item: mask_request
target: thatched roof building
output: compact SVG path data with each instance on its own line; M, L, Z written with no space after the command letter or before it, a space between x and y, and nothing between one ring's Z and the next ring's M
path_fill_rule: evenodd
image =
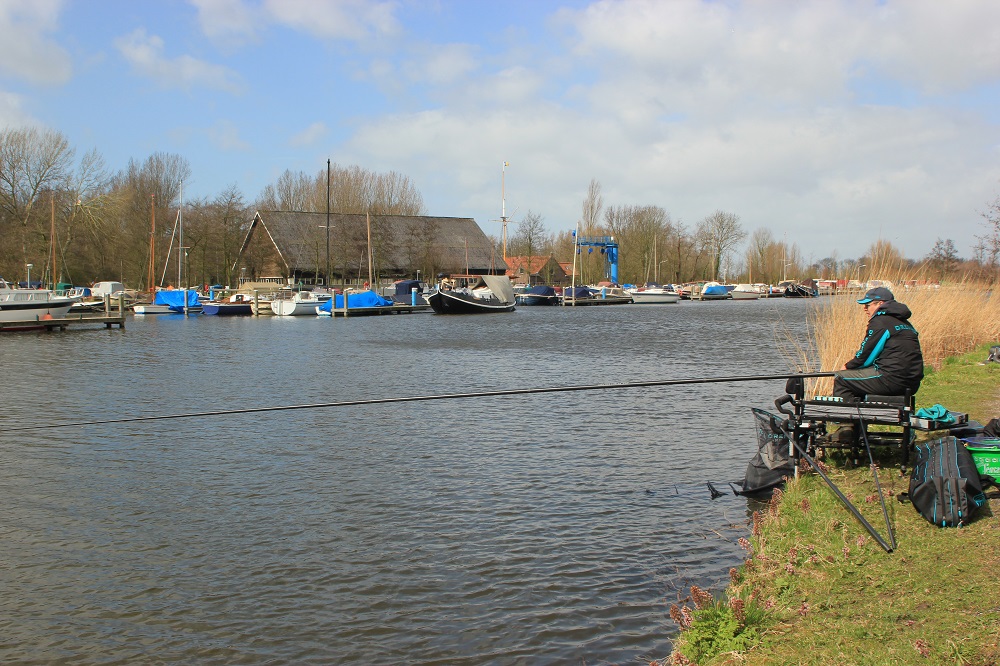
M283 275L305 283L324 282L328 263L331 281L368 280L370 256L373 275L382 279L415 276L418 270L428 280L438 273L503 274L507 269L493 240L486 235L472 218L333 213L329 214L329 252L327 248L327 213L279 211L257 211L248 225L246 236L234 269L246 268L247 278L269 275Z

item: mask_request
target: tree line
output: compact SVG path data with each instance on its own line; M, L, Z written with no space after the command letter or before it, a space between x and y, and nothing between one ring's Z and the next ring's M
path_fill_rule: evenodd
M213 198L183 200L183 184L191 178L191 165L179 155L158 152L114 172L95 149L79 155L60 131L35 128L11 128L0 131L0 275L19 280L27 264L33 264L33 277L47 283L88 284L96 280L117 279L136 289L150 289L150 272L157 285L176 275L164 267L173 229L183 202L187 284L235 284L234 265L255 210L326 212L355 213L426 215L422 196L407 176L395 172L376 173L360 167L329 164L312 175L287 170L250 202L235 183ZM816 261L805 259L796 244L776 239L767 227L748 233L735 213L717 210L689 228L659 205L606 205L599 181L590 181L576 229L547 233L543 216L530 210L518 221L507 245L507 256L554 256L559 262L574 263L581 282L596 282L604 278L606 260L597 248L576 246L576 237L613 236L619 247L619 279L631 283L709 280L776 283L784 279L878 277L873 272L891 266L916 278L946 279L962 275L994 280L1000 260L1000 196L983 213L985 233L977 238L972 259L959 258L952 239L938 239L929 254L917 261L907 259L887 241L879 240L859 259L839 259L835 254ZM268 245L257 242L245 256L244 265L257 269L270 261ZM296 229L312 245L319 266L326 229ZM343 256L356 256L365 238L337 239Z
M183 244L187 259L184 280L189 284L235 284L234 264L256 210L326 212L328 203L333 212L408 215L424 215L423 197L406 176L394 172L376 173L357 166L330 165L312 175L287 170L250 202L235 183L213 198L184 198L183 186L193 173L187 160L179 155L157 152L141 161L132 159L122 171L110 170L96 149L79 156L62 133L37 127L0 130L0 274L13 282L25 274L26 264L33 264L32 279L48 284L64 283L82 285L115 278L136 289L149 289L151 268L155 284L176 282L176 272L165 264L172 244L175 262L180 240L172 237L183 204ZM265 266L274 250L265 243L255 243L246 254L246 265ZM298 229L315 246L324 243L325 229ZM366 239L338 238L337 245L366 243Z

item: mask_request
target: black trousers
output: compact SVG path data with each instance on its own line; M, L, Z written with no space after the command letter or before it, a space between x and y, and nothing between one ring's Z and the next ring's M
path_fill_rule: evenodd
M837 371L837 375L834 380L833 395L850 402L863 400L866 395L904 395L908 389L911 394L915 393L918 387L912 387L884 376L877 367L873 367Z

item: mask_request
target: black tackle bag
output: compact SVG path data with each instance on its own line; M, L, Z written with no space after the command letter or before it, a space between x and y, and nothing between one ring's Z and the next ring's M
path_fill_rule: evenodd
M908 496L914 507L926 520L939 527L955 527L969 524L977 512L987 501L983 488L983 479L989 484L995 483L991 476L981 479L971 454L955 436L948 436L916 447L916 462L911 475Z
M768 497L776 487L782 486L785 478L794 475L794 465L789 456L789 440L781 426L782 420L778 416L757 408L752 408L755 420L758 450L748 465L745 478L736 484L731 484L734 493L755 498Z

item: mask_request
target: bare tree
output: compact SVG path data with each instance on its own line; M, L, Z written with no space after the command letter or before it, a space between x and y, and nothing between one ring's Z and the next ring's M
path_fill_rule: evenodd
M32 225L32 216L43 190L62 190L71 171L74 152L64 134L51 130L32 128L0 129L0 237L5 238L4 247L0 248L7 259L1 264L5 270L22 266L37 255L45 256L45 237L41 230L47 226L38 220Z
M707 217L699 223L697 234L706 250L708 250L713 258L713 268L712 273L715 279L719 279L719 269L732 251L746 236L746 232L742 229L737 215L719 210Z

